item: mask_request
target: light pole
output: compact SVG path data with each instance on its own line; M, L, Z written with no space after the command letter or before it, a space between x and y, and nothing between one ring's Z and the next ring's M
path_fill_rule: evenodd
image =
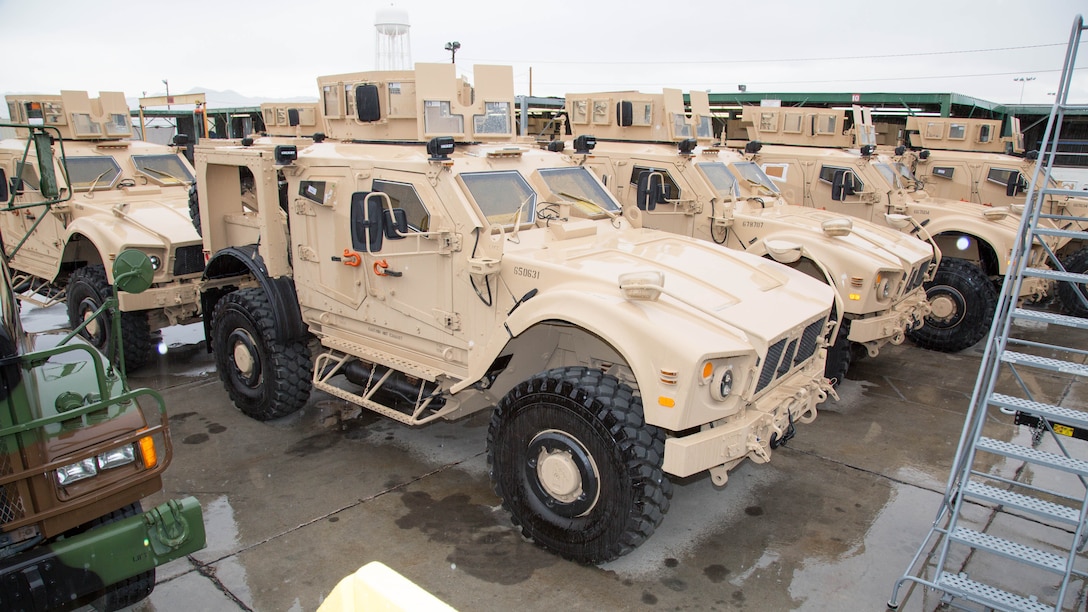
M1020 95L1019 104L1022 104L1024 92L1025 87L1027 82L1036 80L1036 77L1015 77L1013 80L1021 83L1021 90Z
M168 111L170 109L169 98L170 98L169 87L168 79L163 79L162 82L165 86L166 90L167 103L167 107Z
M445 44L444 49L451 52L451 63L455 63L455 58L456 52L460 49L461 45L458 41L452 41Z

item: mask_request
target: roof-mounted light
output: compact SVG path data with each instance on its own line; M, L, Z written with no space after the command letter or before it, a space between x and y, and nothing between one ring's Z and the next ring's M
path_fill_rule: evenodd
M591 135L581 135L574 139L574 145L575 153L587 155L594 149L597 143L596 137Z
M434 137L427 143L426 148L427 152L430 156L430 161L445 161L449 159L449 154L453 152L455 144L453 137L448 136Z
M274 149L274 156L276 164L283 165L287 165L292 163L297 160L298 154L296 145L277 145Z
M682 140L677 143L679 155L684 156L692 156L693 152L697 145L697 140L693 138L688 138Z

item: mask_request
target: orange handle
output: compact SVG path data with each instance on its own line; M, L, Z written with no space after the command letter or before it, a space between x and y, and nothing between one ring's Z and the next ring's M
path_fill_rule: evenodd
M348 266L357 267L361 265L361 258L360 254L349 249L345 248L343 252L342 261L343 264Z

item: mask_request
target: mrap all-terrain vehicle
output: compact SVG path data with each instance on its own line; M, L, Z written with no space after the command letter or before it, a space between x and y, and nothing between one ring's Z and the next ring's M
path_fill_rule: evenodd
M159 341L158 330L171 325L195 322L199 317L197 284L204 265L201 240L189 221L189 187L195 182L188 161L172 147L133 140L128 107L121 92L103 92L91 99L85 91L63 91L58 95L7 95L8 108L13 121L55 128L58 137L55 146L63 150L68 167L54 169L66 201L42 207L20 208L40 197L39 173L34 150L25 148L26 129L17 130L17 138L0 141L0 198L7 206L0 209L0 229L17 290L31 299L42 293L52 301L66 300L71 327L76 327L100 306L111 292L113 259L125 249L136 249L148 255L154 267L153 285L141 294L121 293L119 302L127 368L134 369L149 362ZM108 319L86 326L84 336L101 349L105 349L112 324Z
M772 181L757 166L733 150L714 146L708 93L691 91L691 116L686 113L681 90L667 88L660 94L624 92L567 94L566 105L572 136L594 135L594 150L574 157L596 172L625 207L624 215L641 217L642 225L712 241L794 267L834 287L838 293L839 328L827 354L825 376L837 381L845 376L855 353L875 357L885 343L902 344L906 332L920 325L930 310L921 284L930 278L940 256L931 244L902 233L845 215L787 204Z
M206 543L201 508L193 497L169 501L143 513L139 500L162 489L161 475L173 457L163 397L150 389L130 389L123 374L96 349L73 332L24 333L6 262L0 257L0 609L9 611L70 609L90 602L101 610L117 610L145 598L155 586L155 567L199 550ZM44 212L33 207L62 198L52 173L51 135L41 127L23 126L40 165L39 200L17 210ZM137 293L152 284L152 264L137 250L120 253L111 267L118 290ZM114 299L112 294L94 316L103 317ZM120 326L113 325L111 343L120 344Z
M919 189L906 166L877 151L875 131L869 109L854 106L853 110L787 107L744 107L743 117L750 141L736 144L778 184L785 198L792 203L842 213L894 227L912 235L931 236L943 255L934 279L924 284L931 310L922 327L908 332L908 337L922 347L945 351L958 351L972 346L987 334L996 308L997 289L1007 270L1021 217L1006 207L987 207L972 203L933 197ZM1048 284L1041 279L1027 279L1022 286L1022 297L1037 302L1045 297ZM1032 265L1042 265L1046 254L1037 246L1032 254Z
M1034 178L1038 164L1037 152L1025 152L1018 118L1007 118L1008 134L1000 137L1002 122L996 119L932 117L908 117L904 137L905 143L894 150L891 158L906 165L924 190L936 197L966 200L987 206L1010 207L1015 211L1023 211L1030 180ZM1088 247L1077 232L1088 230L1088 192L1064 189L1052 179L1050 185L1037 187L1057 191L1043 196L1042 215L1067 215L1060 230L1068 231L1067 240L1055 253L1067 272L1088 274ZM1047 292L1058 297L1062 311L1088 318L1088 311L1077 297L1073 283L1062 282ZM1085 286L1080 284L1080 293L1085 294Z
M708 470L719 485L745 457L763 463L828 396L822 347L834 294L825 284L777 263L693 239L637 227L591 172L559 154L517 143L513 118L513 79L510 67L474 66L475 87L456 77L453 64L418 64L415 70L345 74L318 78L323 132L305 141L286 136L195 149L200 219L208 259L202 295L207 335L228 394L243 412L262 420L300 409L312 387L413 426L490 409L488 456L494 488L524 534L548 550L583 563L603 562L632 550L656 529L669 505L670 475L683 477ZM321 350L312 364L309 347L315 337Z

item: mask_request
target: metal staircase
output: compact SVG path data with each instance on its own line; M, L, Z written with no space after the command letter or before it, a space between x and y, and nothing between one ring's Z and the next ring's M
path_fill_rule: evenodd
M1088 318L1016 307L1023 279L1037 277L1078 287L1088 285L1088 273L1067 271L1053 249L1056 240L1076 239L1088 244L1088 219L1068 214L1068 208L1046 204L1064 196L1086 196L1088 192L1051 188L1051 171L1059 151L1059 132L1067 111L1088 109L1088 105L1068 105L1071 78L1084 24L1080 14L1075 18L1059 86L1025 207L1018 240L997 307L946 490L933 525L903 577L895 583L888 608L898 609L901 589L909 584L903 602L918 585L939 597L938 605L970 610L1060 611L1077 603L1076 590L1088 591L1088 559L1082 555L1088 509L1088 448L1073 439L1088 440L1088 412L1058 404L1081 404L1075 393L1088 387L1088 350L1084 350ZM1062 346L1010 336L1016 322L1019 326L1044 324L1064 328ZM1029 267L1033 247L1046 251L1049 269ZM1088 305L1082 291L1077 294L1085 309Z

